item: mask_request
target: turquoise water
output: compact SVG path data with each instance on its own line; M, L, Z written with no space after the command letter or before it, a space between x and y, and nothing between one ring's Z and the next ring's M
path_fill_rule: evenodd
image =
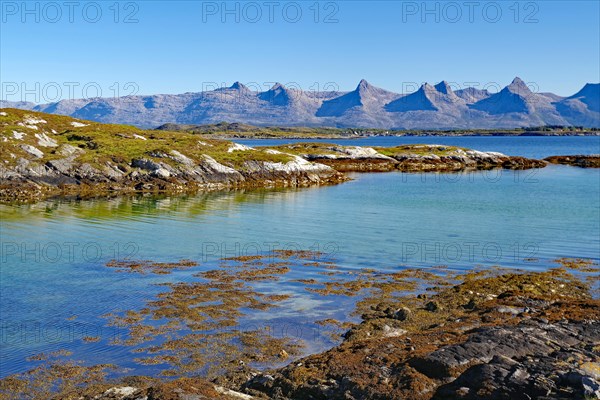
M412 266L427 267L444 264L459 270L496 265L537 270L547 269L557 257L578 257L600 259L600 170L554 166L532 171L491 171L460 174L356 174L351 182L335 186L292 190L212 193L190 197L160 198L142 197L84 201L49 201L27 206L0 206L2 221L0 290L2 329L1 376L28 370L27 355L67 348L86 363L114 363L131 368L129 374L156 373L160 367L140 366L131 361L132 355L127 347L109 345L110 340L124 331L108 326L101 315L118 310L137 309L161 290L154 283L187 280L196 272L217 267L220 258L269 252L272 248L320 250L348 272L367 267L389 272ZM310 321L350 312L351 300L316 298L292 283L270 288L293 295L286 307L266 314L254 314L252 320L294 324L308 328L301 335L311 351L320 351L332 343L314 332ZM166 276L123 274L104 267L108 260L127 257L168 262L186 258L200 262L196 268ZM82 343L82 336L101 336L100 342Z
M314 139L309 141L333 143L343 145L374 146L391 147L406 144L438 144L465 147L483 151L495 151L509 155L536 158L543 158L554 155L595 154L600 154L600 136L578 136L572 137L550 136L521 136L517 137L505 136L458 136L454 137L428 136L415 137L411 136L403 136L391 137L370 137L354 139ZM308 140L284 139L238 139L237 142L250 146L273 146L296 142L304 142Z

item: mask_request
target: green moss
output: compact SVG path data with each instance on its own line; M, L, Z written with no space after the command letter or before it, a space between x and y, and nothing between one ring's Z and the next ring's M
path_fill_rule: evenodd
M152 154L167 154L174 149L197 162L201 161L202 154L209 155L219 162L234 168L243 168L245 162L250 160L270 162L287 162L293 160L290 156L283 154L273 154L260 150L252 150L227 152L232 144L228 141L202 138L192 133L149 130L142 130L128 125L104 124L88 121L81 121L69 117L12 109L2 109L9 115L0 117L0 150L6 165L14 165L19 157L28 159L33 158L20 147L25 144L33 146L44 152L44 157L38 161L43 162L65 157L59 153L61 145L68 144L82 149L86 152L77 156L75 161L90 164L95 167L103 167L107 161L130 164L132 160L140 158L155 158ZM56 148L40 147L35 134L46 134L60 145ZM45 123L34 124L38 129L28 128L24 122L27 118L44 119ZM18 140L13 137L13 131L26 133L22 140ZM170 163L169 158L161 158L162 162ZM77 127L72 124L78 123L86 125ZM13 153L15 157L8 156Z
M398 155L406 154L427 155L445 156L452 155L458 150L466 151L469 149L454 146L438 145L414 144L409 145L405 145L393 147L374 147L375 150L384 155L392 157Z

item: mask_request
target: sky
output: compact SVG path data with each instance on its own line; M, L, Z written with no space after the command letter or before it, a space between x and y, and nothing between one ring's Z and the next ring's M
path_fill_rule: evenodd
M181 93L208 90L240 81L254 89L266 90L276 82L305 90L353 90L362 78L377 86L400 93L410 92L423 82L435 83L446 79L456 90L470 85L496 92L518 75L535 90L567 96L576 93L586 82L600 82L600 1L312 1L250 1L238 2L204 1L9 1L1 0L0 63L1 100L50 102L62 99L135 94Z

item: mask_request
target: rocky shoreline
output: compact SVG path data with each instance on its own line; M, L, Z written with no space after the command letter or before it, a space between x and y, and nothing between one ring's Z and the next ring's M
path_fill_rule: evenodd
M505 399L600 399L600 302L581 296L581 291L565 293L566 285L546 274L505 274L493 279L468 281L430 297L424 296L416 301L392 304L380 303L363 315L363 322L346 333L344 342L332 350L300 360L284 368L255 376L240 387L251 394L266 393L272 399Z
M335 184L349 180L344 172L457 172L469 170L544 168L548 163L573 165L586 168L600 166L600 156L559 156L538 160L440 145L409 145L390 148L376 148L315 143L301 143L270 148L252 148L227 141L208 139L188 132L144 131L127 126L101 124L65 117L19 110L5 109L0 115L2 162L0 166L0 202L5 203L38 201L54 197L72 197L85 198L137 193L193 193L199 191L243 188L292 187Z
M42 166L28 164L17 170L9 171L0 169L0 203L34 202L49 198L64 197L90 198L132 194L179 194L230 189L288 187L302 187L306 186L335 184L348 180L345 176L326 166L311 165L309 170L304 164L294 163L275 167L258 163L252 165L253 170L222 170L211 160L189 172L168 168L168 176L159 176L162 167L157 163L146 160L139 160L138 167L132 167L133 173L120 177L110 177L94 171L82 177L85 166L73 165L65 174L51 164Z
M584 168L600 168L600 154L596 155L584 155L562 156L553 156L545 158L544 161L553 164L569 165Z
M257 150L226 141L204 139L192 134L141 130L126 126L99 124L65 117L7 109L0 114L2 162L0 166L0 202L32 202L51 197L77 196L82 197L106 196L112 194L145 193L189 193L201 190L265 187L285 187L332 184L348 180L344 175L325 165L310 162L298 156L267 150Z
M515 156L509 156L495 152L483 152L451 146L437 145L407 145L388 148L375 148L352 146L340 146L328 144L302 143L278 147L277 149L301 156L307 160L330 166L340 172L387 172L391 171L412 172L458 172L468 170L486 170L498 168L509 169L519 169L543 168L548 164L544 161Z
M576 399L587 400L600 398L600 300L592 295L598 288L600 270L595 262L584 260L560 259L560 266L541 272L527 272L495 268L454 275L448 271L444 274L420 270L406 270L398 273L357 276L353 280L333 281L325 291L352 294L369 288L355 306L362 322L349 324L340 344L325 352L293 360L284 367L259 371L242 362L236 362L215 378L175 376L171 379L132 376L121 379L119 383L105 381L99 371L102 366L79 369L73 365L56 365L37 370L23 378L16 377L0 380L0 394L9 399L17 399L22 393L32 393L30 377L40 373L42 379L61 379L62 374L70 374L73 383L57 396L46 393L44 398L90 400L308 399L503 399ZM236 267L235 277L245 276L244 280L271 279L277 269L257 270L255 263L263 258L240 259L249 269ZM184 290L177 295L176 301L197 298L197 292ZM222 282L229 282L233 275L219 271L208 271L206 276L216 274ZM118 266L134 273L140 273L146 266L125 264ZM192 264L175 263L161 268L190 268ZM257 355L266 350L255 346L252 351ZM308 253L297 253L297 257L308 259ZM345 325L333 320L324 323ZM147 266L155 272L156 264ZM128 318L136 319L135 313Z

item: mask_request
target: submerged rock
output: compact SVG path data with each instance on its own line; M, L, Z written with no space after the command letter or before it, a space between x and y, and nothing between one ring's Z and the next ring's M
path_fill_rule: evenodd
M600 155L575 155L571 156L553 156L545 158L544 160L550 163L555 164L560 164L567 165L576 166L584 168L600 168Z

